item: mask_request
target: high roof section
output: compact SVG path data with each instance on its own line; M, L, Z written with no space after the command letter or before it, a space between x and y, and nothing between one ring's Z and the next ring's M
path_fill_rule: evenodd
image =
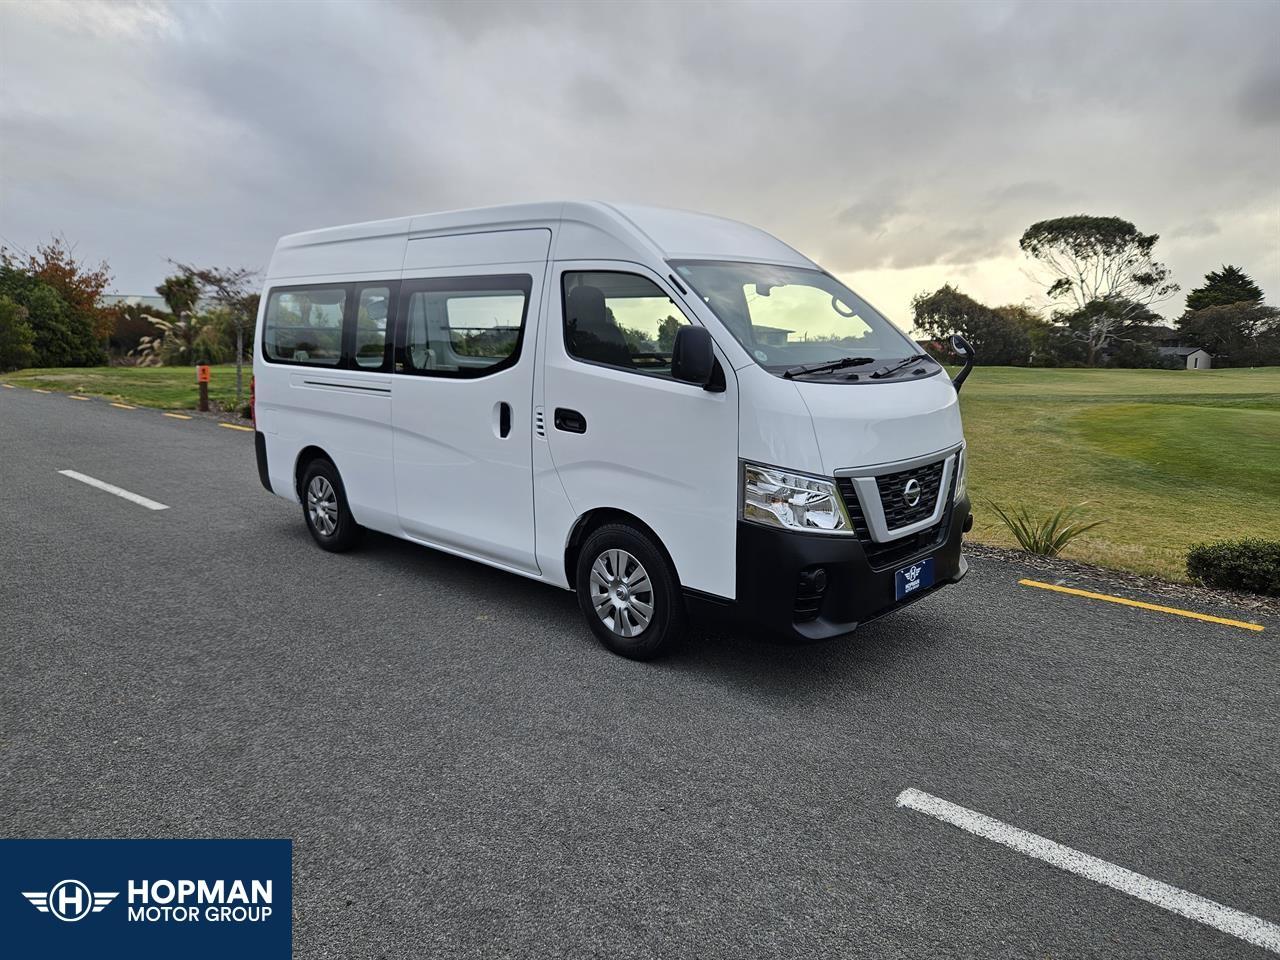
M672 259L733 259L810 266L812 262L769 234L747 224L704 214L660 208L589 201L570 201L499 206L413 216L335 227L284 236L278 243L268 276L299 275L300 260L309 259L307 248L314 249L318 259L333 264L341 255L336 247L359 247L362 261L375 250L388 253L400 239L518 229L553 228L555 235L552 259L612 259L645 262Z

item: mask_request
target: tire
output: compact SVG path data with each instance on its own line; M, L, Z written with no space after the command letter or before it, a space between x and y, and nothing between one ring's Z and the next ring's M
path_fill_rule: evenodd
M649 535L625 524L608 524L592 532L578 553L575 583L580 607L592 632L612 652L633 660L651 660L669 653L682 642L686 627L686 610L675 573L665 555Z
M300 491L304 518L308 529L318 545L327 551L342 552L351 549L359 540L363 532L350 511L343 483L336 467L326 459L315 459L309 463L303 473Z

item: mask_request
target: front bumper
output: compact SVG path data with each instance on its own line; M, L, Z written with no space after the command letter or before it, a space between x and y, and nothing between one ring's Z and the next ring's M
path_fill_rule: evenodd
M889 563L873 565L858 538L796 533L740 520L737 527L737 600L724 611L741 626L795 643L825 640L851 633L856 627L907 605L963 577L969 568L962 554L962 537L970 515L970 502L964 496L948 510L932 543L913 553L895 556ZM901 601L895 599L895 571L925 557L934 557L934 585ZM811 597L801 600L801 575L821 567L826 573L826 588L815 602Z

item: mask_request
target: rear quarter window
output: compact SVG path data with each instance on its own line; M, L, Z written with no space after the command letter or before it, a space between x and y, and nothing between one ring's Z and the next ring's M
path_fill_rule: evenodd
M342 359L343 323L347 305L347 290L345 286L323 287L273 290L269 296L264 322L263 347L265 358L278 362L338 367Z

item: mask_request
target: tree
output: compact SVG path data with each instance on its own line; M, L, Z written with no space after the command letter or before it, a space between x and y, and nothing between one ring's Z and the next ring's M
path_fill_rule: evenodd
M181 272L167 278L154 289L164 299L172 319L150 315L146 317L156 331L154 335L141 337L134 352L142 366L166 364L187 364L197 361L195 347L201 326L195 310L200 294L200 284L192 277Z
M1230 366L1253 366L1280 363L1280 311L1259 302L1246 300L1187 312L1177 322L1183 341L1202 347L1215 357L1215 361Z
M180 273L167 278L154 289L164 299L171 313L177 321L194 312L200 294L200 286L192 277Z
M257 273L247 268L198 268L179 262L171 261L181 275L196 285L201 296L218 304L226 311L235 331L235 347L237 408L243 401L243 363L247 330L251 331L256 319L260 296L252 286Z
M34 361L39 366L88 366L105 362L105 355L100 345L104 313L109 320L111 312L98 307L97 299L110 278L105 264L90 271L75 260L65 242L57 239L37 248L37 253L17 255L0 247L0 293L25 309L36 355Z
M106 340L112 333L115 316L113 311L101 305L101 298L112 280L110 268L104 260L93 268L75 258L74 249L64 238L54 236L48 243L38 245L34 255L28 255L27 271L35 278L53 288L70 310L72 316L89 325L95 338L100 341Z
M658 322L657 339L658 350L663 353L672 353L676 336L681 324L674 316L669 315Z
M932 337L944 339L955 333L963 335L974 348L978 362L992 365L1029 363L1032 347L1032 336L1022 317L1016 315L1007 308L993 309L964 294L957 288L947 284L931 294L922 293L912 300L914 327Z
M1020 240L1021 250L1042 265L1048 299L1065 307L1061 313L1087 319L1090 323L1073 328L1073 334L1084 342L1088 365L1094 365L1102 352L1133 323L1136 310L1167 299L1179 290L1165 265L1153 260L1153 249L1159 238L1157 234L1142 235L1132 223L1117 217L1078 215L1036 222L1025 231ZM1109 304L1106 309L1085 309L1098 302Z
M32 365L35 359L34 336L27 319L27 311L18 303L6 296L0 295L0 371L19 369Z
M1188 312L1198 311L1209 307L1224 306L1245 301L1257 303L1263 301L1263 292L1253 280L1240 269L1232 265L1223 265L1220 271L1211 271L1205 275L1205 283L1189 292L1186 298L1186 308Z

